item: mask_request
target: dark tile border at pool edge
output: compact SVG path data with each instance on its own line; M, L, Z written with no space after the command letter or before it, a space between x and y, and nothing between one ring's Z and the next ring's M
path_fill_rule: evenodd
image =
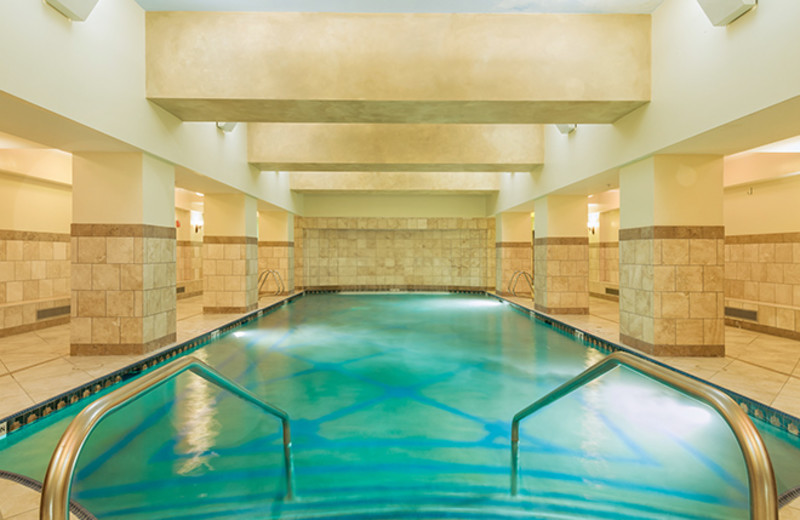
M166 348L143 359L44 401L0 419L0 439L23 429L36 421L68 406L79 402L113 385L127 380L170 359L194 350L232 329L261 317L290 302L306 294L301 291L282 300L243 315L221 326L190 339Z
M800 419L711 382L676 368L629 347L612 342L568 324L550 316L526 307L493 293L487 293L487 295L508 303L520 311L551 326L557 330L581 340L601 350L610 352L621 351L634 355L693 379L702 382L727 394L750 416L765 422L794 436L800 438Z
M0 420L0 438L18 431L53 412L89 397L115 384L129 379L138 375L142 372L177 356L194 350L232 329L256 319L306 294L305 290L280 301L248 313L215 329L165 349L148 357L18 412L12 414ZM550 316L525 307L496 294L483 291L469 291L470 293L483 294L508 303L518 310L547 324L559 331L581 340L601 350L610 352L623 351L638 356L721 390L731 397L751 416L764 421L796 437L800 437L800 419L666 364L625 346L617 344L562 322ZM313 291L313 293L339 292L337 291Z

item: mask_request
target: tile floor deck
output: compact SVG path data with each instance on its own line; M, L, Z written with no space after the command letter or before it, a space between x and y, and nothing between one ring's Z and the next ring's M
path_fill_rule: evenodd
M145 356L96 356L74 357L69 355L69 324L0 339L0 417L6 416L129 364ZM800 342L726 326L726 354L724 358L658 358L663 362L795 416L800 416ZM589 315L554 315L559 320L613 342L618 342L618 303L591 297ZM235 319L236 315L226 314L208 315L202 313L202 296L178 301L177 341L184 341ZM38 494L15 489L22 486L0 479L0 519L24 520L37 518ZM800 520L800 499L781 510L780 520ZM262 297L259 302L261 307L280 301L283 297ZM532 299L508 298L516 303L532 308Z

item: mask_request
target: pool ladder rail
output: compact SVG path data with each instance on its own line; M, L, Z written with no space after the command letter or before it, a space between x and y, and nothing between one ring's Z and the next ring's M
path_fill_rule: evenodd
M261 294L262 293L262 289L266 284L270 276L273 276L276 284L276 290L273 295L279 295L285 292L285 285L280 274L277 270L271 269L270 270L266 270L260 273L258 280L258 293Z
M286 489L286 501L294 498L292 445L288 413L264 401L237 383L229 379L207 364L192 356L187 356L176 360L150 373L131 381L120 388L96 400L81 411L69 425L57 445L47 470L42 489L40 507L40 520L68 520L70 495L72 482L78 457L92 431L107 415L124 407L146 393L184 372L189 371L226 390L238 397L260 408L265 412L278 418L282 426Z
M774 472L764 443L759 433L744 411L728 395L717 389L657 364L625 352L615 352L547 394L516 414L512 421L511 433L512 439L511 464L511 496L517 495L519 486L519 425L521 421L620 365L658 381L710 406L721 415L733 432L743 454L748 474L750 501L750 520L778 520L778 502Z
M517 296L516 292L516 288L517 284L521 278L525 279L530 288L531 294L532 299L534 295L534 286L533 279L531 274L525 271L520 270L514 272L509 282L508 287L509 292L515 297Z

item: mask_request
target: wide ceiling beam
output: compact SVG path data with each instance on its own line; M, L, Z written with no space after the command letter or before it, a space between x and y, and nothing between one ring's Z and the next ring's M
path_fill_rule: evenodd
M480 172L531 171L544 163L543 130L540 125L474 125L356 124L296 124L254 123L248 125L248 161L263 171L313 171Z
M420 123L530 124L535 123L611 123L650 100L650 17L646 15L478 14L399 14L148 12L146 27L147 98L185 121Z

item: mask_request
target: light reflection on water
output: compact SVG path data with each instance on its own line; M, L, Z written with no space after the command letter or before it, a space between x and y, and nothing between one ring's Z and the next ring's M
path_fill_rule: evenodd
M175 409L175 419L178 441L175 446L176 454L189 456L176 458L174 462L176 474L189 475L201 468L213 469L211 462L217 455L212 449L215 445L220 428L220 424L216 418L217 410L214 387L207 381L193 374L186 374L187 383L184 388L177 387L179 396ZM207 351L201 350L193 355L202 361L207 361Z

